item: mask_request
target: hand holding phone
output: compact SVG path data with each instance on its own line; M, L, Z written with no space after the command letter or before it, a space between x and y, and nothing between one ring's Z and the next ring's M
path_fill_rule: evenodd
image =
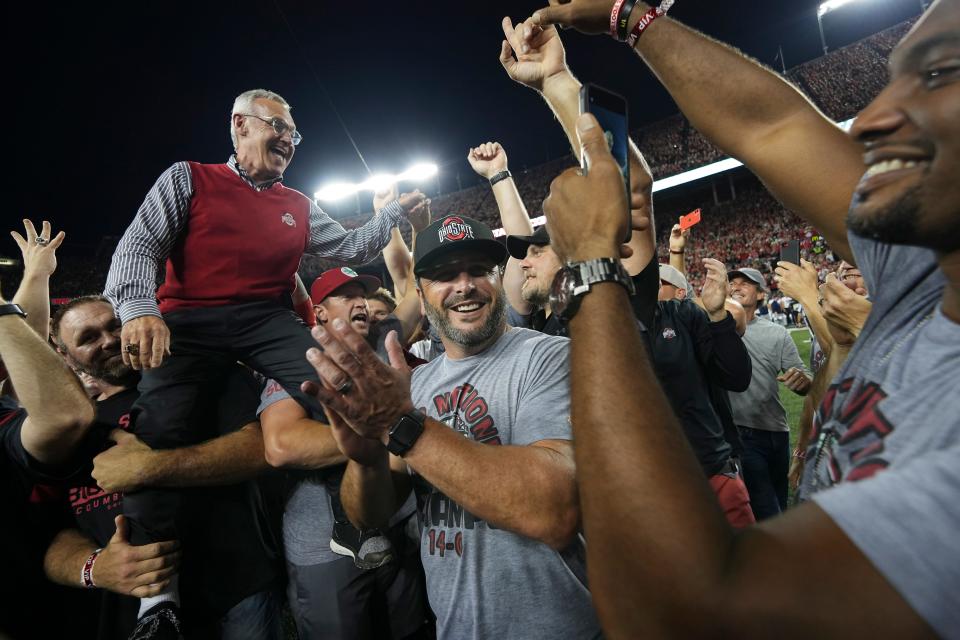
M588 83L582 86L580 93L581 113L590 113L594 115L603 131L608 147L622 174L628 203L631 201L629 157L629 131L626 99L597 85ZM632 223L628 207L625 243L630 241L632 234ZM585 176L588 171L587 160L585 155L581 159L581 169Z
M789 262L796 265L800 265L799 240L791 240L781 245L780 252L780 261Z

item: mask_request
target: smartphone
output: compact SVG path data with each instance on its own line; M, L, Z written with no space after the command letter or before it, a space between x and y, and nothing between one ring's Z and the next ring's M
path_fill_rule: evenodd
M588 83L582 86L580 93L580 113L590 113L594 115L603 131L609 148L622 173L628 204L625 243L631 239L632 227L629 206L631 197L630 187L628 121L627 103L623 97L597 85ZM585 175L588 171L587 160L583 155L581 162L581 168Z
M780 245L780 261L789 262L798 265L800 264L800 259L799 240L791 240Z

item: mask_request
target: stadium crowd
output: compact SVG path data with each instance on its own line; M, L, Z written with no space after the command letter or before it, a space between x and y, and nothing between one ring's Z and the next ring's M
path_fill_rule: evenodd
M504 18L500 63L510 80L541 95L570 142L571 155L514 176L505 143L480 141L465 154L481 185L435 198L391 186L374 195L374 213L338 221L281 180L301 139L286 99L258 88L237 95L229 119L233 153L225 164L175 163L159 176L108 260L91 258L65 269L58 254L65 237L49 221L12 231L24 265L15 289L0 292L0 472L9 514L0 530L7 555L0 632L14 638L500 638L768 637L772 629L794 636L960 637L958 505L960 300L957 174L960 1L938 0L914 26L902 25L788 73L827 114L777 74L639 1L616 27L623 2L575 0L541 9L520 24ZM637 132L629 146L629 189L595 117L579 113L580 82L567 65L558 25L626 40L674 96L683 114ZM739 158L761 181L726 202L704 205L698 225L682 230L678 212L654 208L653 180L723 156ZM803 399L798 441L793 444L780 391ZM805 325L815 346L806 364L784 324ZM840 72L844 60L872 76L892 57L891 79ZM381 260L390 283L353 270ZM830 121L862 108L849 135ZM799 243L798 260L780 259L789 240ZM22 616L40 601L50 615Z

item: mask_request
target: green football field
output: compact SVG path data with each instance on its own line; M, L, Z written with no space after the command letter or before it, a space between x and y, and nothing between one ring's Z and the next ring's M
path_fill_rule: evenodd
M780 389L780 398L786 409L788 422L791 432L791 452L796 441L799 420L803 405L804 398L790 391L781 384ZM811 339L808 329L790 329L790 333L799 350L801 359L809 368L811 343Z

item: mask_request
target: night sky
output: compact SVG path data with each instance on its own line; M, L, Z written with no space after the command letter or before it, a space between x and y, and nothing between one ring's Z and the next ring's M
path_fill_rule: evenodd
M476 180L465 160L467 148L490 139L505 144L514 170L565 154L566 140L537 95L507 79L498 61L503 15L521 20L543 4L529 1L356 3L271 0L227 2L191 2L20 3L6 11L5 22L21 36L7 44L8 98L15 110L5 113L5 131L14 135L8 156L13 202L3 208L4 229L19 228L21 217L47 218L69 233L63 253L90 252L103 235L122 233L157 175L175 161L225 162L231 150L228 117L233 98L243 90L262 86L282 94L294 107L293 114L305 138L285 176L286 184L309 194L332 179L363 180L367 174L330 107L325 88L372 170L395 172L420 159L439 163L444 190L454 189L458 172L466 186ZM678 0L670 14L774 66L779 44L790 67L819 55L815 0ZM633 128L675 113L673 102L636 57L611 39L564 32L569 64L578 76L628 96ZM838 47L918 12L916 0L864 0L855 10L846 9L825 20L828 42ZM0 239L0 255L19 256L12 239Z

